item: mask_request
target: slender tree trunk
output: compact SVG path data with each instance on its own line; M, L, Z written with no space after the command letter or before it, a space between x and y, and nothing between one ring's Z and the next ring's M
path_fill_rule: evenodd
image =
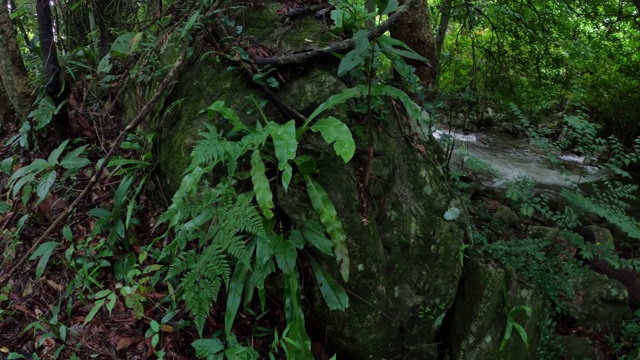
M19 47L17 43L16 34L11 22L8 8L4 0L0 9L0 80L1 84L0 91L4 91L11 105L17 116L17 120L22 121L26 120L28 116L32 102L30 80L21 56Z
M19 30L19 34L22 36L26 46L31 54L35 54L32 44L30 40L27 32L21 20L17 17L12 20L12 22L14 27L18 30ZM17 10L16 5L14 0L9 0L8 3L10 5L12 14Z
M15 123L15 113L7 95L6 92L1 89L0 90L0 134L2 134L6 128L10 123ZM3 86L0 83L0 89Z
M440 9L440 20L437 31L435 39L436 45L436 50L438 57L441 55L442 49L448 28L448 26L450 19L452 4L453 0L443 0Z
M37 0L36 4L36 8L39 32L39 37L41 48L41 56L43 64L43 71L46 93L53 101L56 106L60 106L67 97L68 87L63 87L62 76L57 56L57 51L54 39L52 15L49 0ZM64 107L54 118L52 124L58 138L64 137L69 127L66 110Z
M435 38L436 55L437 59L441 59L442 50L444 42L448 28L448 25L450 20L452 4L453 0L443 0L440 7L440 20ZM438 86L440 71L440 61L437 61L435 65L435 79L434 88Z
M418 1L402 20L391 28L392 36L406 44L419 54L428 59L429 64L417 61L407 60L407 63L416 68L416 74L420 80L421 85L424 87L426 102L431 100L435 89L436 77L436 72L438 60L435 41L432 30L428 8L428 0L423 1Z

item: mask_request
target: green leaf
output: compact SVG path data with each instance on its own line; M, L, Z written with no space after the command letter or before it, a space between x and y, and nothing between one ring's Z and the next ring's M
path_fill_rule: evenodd
M94 208L89 211L89 214L99 219L102 218L109 217L112 215L111 211L101 208Z
M10 184L21 178L27 174L40 172L51 167L44 159L36 159L29 165L21 168L15 171L10 178L9 181Z
M290 233L288 239L291 243L293 243L296 249L300 250L304 249L305 240L302 234L299 230L294 229L290 231Z
M282 183L284 189L286 192L291 181L293 174L293 169L290 164L286 164L283 170L281 175Z
M514 321L513 326L518 332L526 348L528 348L529 343L528 342L528 338L526 330L518 323Z
M332 250L333 242L325 236L325 231L324 227L316 222L306 222L302 232L307 242L317 250L326 255L333 256Z
M76 169L81 168L89 164L91 162L85 158L79 158L78 156L84 152L87 146L85 145L73 150L64 156L59 165L66 169Z
M0 172L1 172L7 175L10 175L14 160L13 157L8 157L0 162Z
M109 53L103 57L99 63L97 69L97 73L100 74L107 74L111 71L112 67L112 63L111 65L110 60L111 54Z
M149 324L151 329L155 332L157 333L160 329L160 326L158 322L154 320L151 320Z
M309 256L309 260L320 289L322 295L326 303L330 310L343 310L349 307L349 299L347 293L340 285L336 283L335 279L328 274L317 262L316 260Z
M297 167L299 172L303 175L310 175L314 174L317 170L317 164L315 160L312 156L306 155L302 155L295 158L294 161Z
M92 320L103 305L105 303L106 299L100 299L95 302L94 306L90 311L85 318L84 324L86 325L88 323Z
M43 199L49 192L56 179L57 175L58 174L54 171L50 171L50 172L44 175L40 180L38 184L36 189L36 193L40 199Z
M224 101L217 101L210 105L207 109L207 111L209 118L213 118L215 113L219 114L224 118L228 120L232 123L233 127L232 132L236 132L242 130L248 131L248 129L241 121L236 112L232 109L226 106Z
M311 130L315 132L320 132L326 142L333 145L335 151L343 160L346 164L352 158L355 152L355 143L352 135L348 127L341 121L335 117L329 116L329 117L321 119L311 126Z
M127 56L134 51L135 51L141 39L141 33L128 32L118 36L111 46L111 51L114 56L118 57L123 58Z
M397 0L376 0L375 2L377 6L379 15L387 15L397 10L399 6L399 4Z
M191 343L192 347L196 350L196 356L203 358L207 358L208 357L213 356L224 350L224 346L220 340L216 338L210 339L202 339L196 340Z
M273 236L272 239L278 239L275 240L274 249L278 266L285 276L288 276L294 273L293 272L296 264L297 257L297 253L296 248L293 242L288 241L280 236Z
M108 311L110 316L114 308L116 303L116 294L112 292L110 292L110 293L107 297L108 303L106 304L106 308Z
M342 33L344 30L343 24L344 14L344 10L339 9L335 9L330 12L330 17L334 24L331 29L333 33L337 33L335 34Z
M41 278L44 271L49 260L50 256L55 249L60 243L58 242L45 242L40 245L29 258L29 262L39 257L41 257L36 267L36 278Z
M60 339L64 342L66 342L67 336L67 328L65 325L61 324L60 323L59 331Z
M413 60L424 62L428 64L429 62L426 58L420 55L414 51L402 41L395 39L390 36L386 35L382 35L376 39L376 40L381 47L385 50L396 54L403 57ZM395 46L403 47L405 50L394 48Z
M72 231L70 227L67 225L66 224L63 228L63 237L68 241L72 241L73 237Z
M283 170L289 161L295 159L298 143L296 137L296 132L295 121L292 120L282 125L276 125L271 128L270 134L273 140L276 158L278 159L278 169Z
M26 183L26 185L25 189L32 189L30 185L31 182L34 181L35 177L35 173L31 173L19 179L13 186L12 193L12 197L13 195L14 199ZM25 192L30 192L30 190L29 190Z
M386 95L398 100L402 103L411 119L418 120L422 119L421 109L405 92L397 88L388 85L380 84L376 84L369 87L364 85L360 85L346 89L337 94L332 96L316 108L312 114L307 119L301 130L302 131L317 117L323 112L328 109L332 109L337 105L354 98L367 97L371 92L371 96L379 96Z
M0 214L6 213L6 212L10 211L12 207L7 203L2 201L0 201Z
M38 108L29 113L29 117L31 117L36 121L35 130L40 130L48 125L52 121L53 117L56 113L56 107L50 97L45 97L40 100L38 104Z
M181 35L181 37L186 35L186 34L195 24L199 16L200 12L199 10L193 14L185 25L184 27L184 31Z
M274 209L273 196L268 179L265 173L265 167L259 150L254 150L251 156L251 177L257 202L264 215L267 219L271 219L274 215L271 209Z
M349 259L348 250L346 246L346 235L342 227L341 221L337 216L336 209L323 188L309 176L306 174L305 179L307 186L307 191L313 207L315 211L318 215L327 232L334 242L334 254L340 267L340 272L345 282L347 282L349 277Z
M287 327L288 331L287 336L286 352L289 359L313 359L310 349L311 347L311 342L304 325L304 315L300 301L301 298L299 280L296 271L294 274L286 279L284 283L284 304L285 316L287 323Z
M56 165L59 157L66 147L69 141L70 140L66 140L55 149L52 151L47 160L47 162L51 165Z
M228 337L231 333L231 329L240 304L242 300L242 295L248 271L248 267L242 262L238 262L229 285L227 297L225 316L225 335Z
M368 32L363 30L359 30L355 35L354 33L354 38L357 39L354 49L348 52L342 59L339 65L338 72L337 71L338 76L343 76L349 71L365 63L370 54L369 47L370 43L367 37Z

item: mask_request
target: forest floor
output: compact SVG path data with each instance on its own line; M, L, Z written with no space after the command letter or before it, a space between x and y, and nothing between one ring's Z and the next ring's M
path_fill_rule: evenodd
M120 180L107 174L92 190L91 194L76 206L72 214L44 241L56 245L42 271L30 248L63 211L87 185L92 175L93 166L88 166L73 177L57 183L44 201L37 203L36 196L26 199L9 196L9 175L0 172L0 198L10 206L10 210L0 213L0 275L12 274L7 282L0 284L0 359L32 358L37 359L197 359L191 342L199 337L184 309L175 309L177 314L169 321L162 321L168 309L164 300L172 294L164 281L153 287L139 288L133 292L143 309L138 315L132 308L131 295L125 295L123 283L115 278L113 265L126 252L140 254L140 248L145 245L160 247L162 243L153 241L163 230L154 228L160 213L157 206L144 194L139 201L137 215L140 223L126 236L137 240L126 248L112 249L111 263L91 264L93 260L105 262L104 257L91 253L92 249L98 249L105 236L93 233L97 220L89 213L94 208L112 209L114 201L114 193ZM273 332L263 330L277 328L284 330L284 316L275 302L270 302L270 311L259 318L248 313L236 319L233 330L240 342L249 344L262 354L272 354L274 360L284 357L272 351ZM15 158L12 172L38 159L45 159L54 147L44 140L39 151L18 151L6 146L0 147L0 159ZM99 135L84 138L88 158L93 161L103 158L110 142L120 129L116 127ZM213 309L205 327L205 336L224 329L224 302L220 301ZM92 311L100 301L94 298L95 293L107 290L117 294L111 304L103 304L99 312ZM1 138L3 144L17 133L15 129ZM73 235L70 239L63 235L63 226L68 226ZM81 274L78 269L91 269L90 274ZM133 154L125 151L119 155L126 157ZM76 263L70 267L71 262L89 262L85 265ZM21 266L18 261L24 257L26 261ZM37 272L43 273L38 279Z
M118 180L108 175L93 188L91 195L78 205L64 224L72 230L73 238L67 239L60 228L45 240L58 243L43 271L28 249L86 186L92 176L92 166L55 186L55 190L39 204L33 199L13 199L8 193L8 175L0 173L0 198L11 206L11 210L0 214L0 276L12 271L9 281L0 285L0 359L32 358L37 359L196 359L191 343L199 337L191 320L184 309L169 309L166 299L172 295L171 289L161 280L157 285L134 289L133 293L143 309L136 315L131 295L125 294L123 283L115 278L113 265L126 252L141 253L140 248L146 245L161 247L161 242L153 242L163 231L156 228L160 212L155 202L148 196L143 196L139 202L138 218L140 222L127 237L136 239L128 248L112 249L111 261L99 266L86 266L94 272L87 274L78 273L78 266L69 266L72 261L90 262L95 254L86 254L104 240L103 235L93 233L97 220L88 213L95 208L112 209ZM268 311L262 313L257 305L236 319L233 330L239 342L250 345L260 353L262 358L285 359L284 354L276 352L273 328L282 334L286 325L282 309L275 301L268 300ZM585 333L565 318L557 318L557 335L581 334L590 338L593 344L609 359L616 359L620 352L614 348L604 332ZM0 159L17 158L13 171L39 158L46 159L50 150L45 141L41 151L25 151L19 154L7 146L0 148ZM88 158L94 162L103 157L109 141L117 135L118 127L98 137L86 138ZM212 310L205 327L205 336L224 331L224 302L220 301ZM535 223L524 223L517 227L497 229L496 238L524 237L526 227ZM110 312L105 306L96 312L95 293L107 290L117 294L110 305ZM502 205L499 200L479 197L474 201L488 211ZM324 349L324 339L315 339L313 350L317 359L330 359ZM167 321L162 320L169 310L174 310L177 315ZM24 214L30 215L22 228L20 220ZM30 259L13 269L24 256ZM125 151L119 155L126 157L133 154ZM104 261L104 257L95 257L96 261Z

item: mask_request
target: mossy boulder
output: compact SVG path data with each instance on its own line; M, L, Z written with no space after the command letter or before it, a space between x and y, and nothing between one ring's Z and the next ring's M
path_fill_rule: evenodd
M437 353L435 338L440 326L439 322L420 318L421 309L433 309L430 318L440 318L452 304L461 272L461 259L466 226L465 217L444 216L448 210L459 211L461 206L450 190L440 165L439 150L432 142L418 145L405 121L394 117L395 112L387 108L386 115L371 126L353 111L354 102L333 108L333 115L348 124L356 142L356 156L346 165L319 135L310 133L300 144L298 150L315 158L318 170L315 180L324 187L335 206L346 233L351 264L349 281L342 284L350 295L350 307L344 312L330 311L317 293L306 294L305 302L308 306L308 329L320 336L327 336L340 358L359 359L434 358ZM227 69L231 65L206 56L194 56L197 61L184 70L160 117L158 165L163 187L169 196L178 188L182 173L189 163L189 154L207 123L221 130L229 127L228 121L220 118L209 119L202 111L215 101L223 101L249 125L261 119L250 96L260 99L266 97L241 72ZM288 71L286 80L276 92L281 100L307 115L321 103L347 86L335 75L339 61L330 59L319 64L297 65ZM245 22L245 33L267 46L299 41L289 37L290 32L309 40L324 30L320 23L312 19L298 22L296 31L281 32L284 25L273 15L280 7L272 4L244 11L245 19L263 18L255 28L253 20ZM277 189L276 206L281 217L293 228L299 228L310 220L318 220L301 183L297 183L293 182L287 191ZM263 108L269 120L283 123L291 120L270 104ZM321 259L323 265L339 280L335 259ZM374 148L374 157L369 156L369 146ZM280 31L284 37L273 37Z
M576 319L576 326L597 330L606 330L617 331L622 320L627 318L632 314L629 305L629 294L626 288L618 281L592 271L588 271L579 278L572 280L569 285L573 292L574 298L570 301L569 308L569 315Z
M473 253L465 263L459 289L455 302L445 320L445 327L440 337L443 342L444 353L452 360L481 360L485 359L500 360L512 359L516 360L535 359L535 349L540 336L538 324L547 317L545 297L535 288L518 278L513 271L502 269L490 261L481 259L480 255ZM510 337L501 351L500 346L504 338L509 312L513 320L524 328L527 338L526 345L517 330L513 327ZM528 317L523 307L530 309L531 313Z

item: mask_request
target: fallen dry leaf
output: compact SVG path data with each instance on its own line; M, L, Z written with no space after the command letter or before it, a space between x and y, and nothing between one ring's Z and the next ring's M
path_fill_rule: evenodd
M128 337L123 337L118 339L115 346L117 351L119 351L123 349L125 349L132 345L140 342L144 340L144 336L142 335L136 335L138 336Z

